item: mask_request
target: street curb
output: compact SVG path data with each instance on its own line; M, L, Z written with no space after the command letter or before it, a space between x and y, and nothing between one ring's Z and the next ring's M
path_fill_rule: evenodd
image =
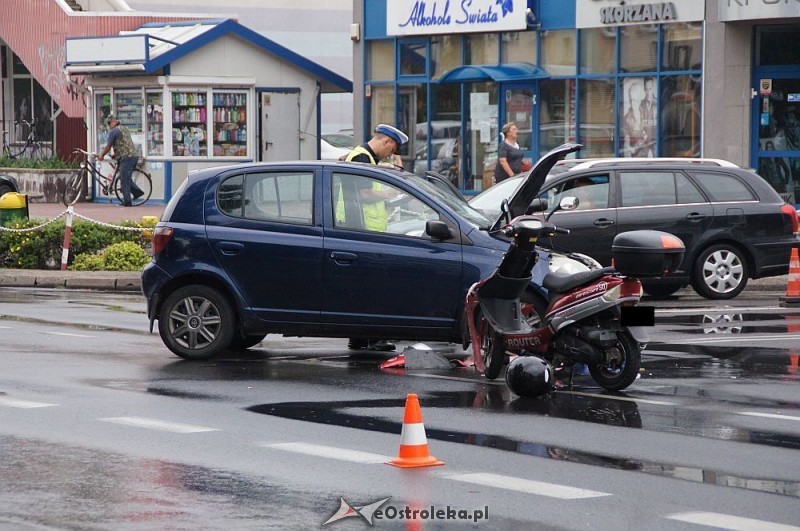
M81 271L61 271L0 269L0 287L18 287L95 290L129 292L141 292L141 272Z

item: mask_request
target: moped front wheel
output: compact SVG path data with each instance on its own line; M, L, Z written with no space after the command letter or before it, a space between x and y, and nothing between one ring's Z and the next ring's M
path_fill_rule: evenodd
M594 380L602 387L611 391L618 391L626 388L634 382L638 375L641 361L641 352L638 344L628 332L617 332L617 342L611 347L604 349L603 354L603 360L600 364L588 366L590 373Z
M500 375L505 357L504 339L502 334L498 333L486 320L482 320L481 326L485 328L481 341L481 355L483 359L485 368L484 376L490 380L496 379Z

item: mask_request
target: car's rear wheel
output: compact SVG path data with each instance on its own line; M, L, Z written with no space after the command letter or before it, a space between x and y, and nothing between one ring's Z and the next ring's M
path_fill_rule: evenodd
M180 288L168 296L160 310L159 323L159 332L164 343L175 354L185 359L196 360L207 359L224 350L230 345L234 337L236 318L235 313L228 299L216 289L200 285L191 285Z
M702 296L709 299L731 299L737 296L745 287L748 281L749 273L747 261L742 251L735 247L728 244L718 244L710 247L701 252L693 268L692 281L692 287Z
M11 185L4 183L0 183L0 197L7 193L10 193L15 191L12 187Z

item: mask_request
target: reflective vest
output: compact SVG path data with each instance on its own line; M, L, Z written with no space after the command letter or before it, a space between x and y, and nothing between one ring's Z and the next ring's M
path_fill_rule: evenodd
M388 225L388 216L384 201L367 202L362 198L360 201L364 219L364 228L371 231L386 232ZM371 164L378 164L371 152L362 146L356 146L347 156L346 161L351 162L354 157L363 154L367 155ZM336 217L337 221L345 220L345 212L343 194L339 192L339 198L337 202ZM374 180L372 186L374 191L380 191L384 188L381 183Z

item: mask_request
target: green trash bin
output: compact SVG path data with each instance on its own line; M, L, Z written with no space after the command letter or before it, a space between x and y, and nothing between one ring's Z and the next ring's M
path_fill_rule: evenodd
M21 194L14 192L9 192L0 197L0 225L4 225L8 222L16 219L25 220L29 218L29 214L26 194Z

